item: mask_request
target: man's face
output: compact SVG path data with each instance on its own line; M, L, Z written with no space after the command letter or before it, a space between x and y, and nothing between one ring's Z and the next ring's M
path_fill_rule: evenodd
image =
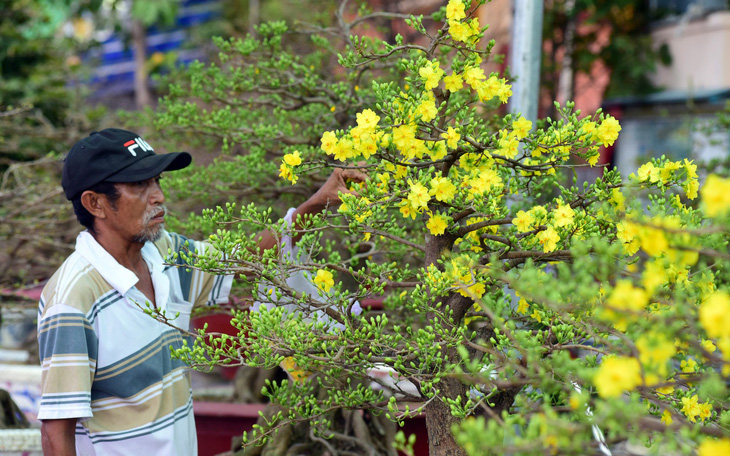
M143 181L131 183L120 183L116 184L120 195L115 205L116 207L111 216L117 230L126 237L135 242L143 243L157 240L160 236L164 227L164 219L166 212L166 208L164 204L164 195L159 184L160 176Z

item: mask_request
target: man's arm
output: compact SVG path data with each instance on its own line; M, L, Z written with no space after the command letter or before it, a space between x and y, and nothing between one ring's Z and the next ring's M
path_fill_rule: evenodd
M293 228L295 232L302 227L299 220L299 216L319 213L328 207L334 208L340 205L341 201L338 196L340 192L349 194L353 193L347 187L347 182L356 182L361 183L367 180L367 176L362 172L352 169L347 169L335 168L331 175L319 190L297 208L292 217ZM262 251L275 247L277 243L275 239L267 229L259 234L259 246ZM295 242L302 236L294 234L293 239Z
M42 420L41 429L43 455L47 456L76 456L75 439L75 431L77 420L75 417L69 419L60 419Z

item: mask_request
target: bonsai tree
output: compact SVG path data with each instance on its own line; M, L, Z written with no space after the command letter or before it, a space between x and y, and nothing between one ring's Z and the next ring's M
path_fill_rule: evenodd
M727 245L730 180L711 174L700 192L696 164L657 157L627 177L607 168L596 182L578 182L573 172L577 166L596 166L602 146L612 145L621 130L617 120L603 113L574 112L571 103L555 107L560 116L534 122L501 109L511 95L509 80L481 70L494 43L480 42L484 29L474 15L481 2L451 1L432 16L436 27L415 16L406 21L424 40L408 44L398 35L392 43L354 36L338 58L343 70L325 73L306 63L311 57L281 50L287 27L281 23L260 26L259 37L221 41L221 63L188 68L189 91L176 85L162 105L161 123L178 123L186 129L205 128L225 149L250 147L250 153L221 160L210 167L232 178L218 187L227 193L243 183L264 184L274 166L283 182L299 186L336 167L367 171L371 180L342 195L340 207L292 224L275 220L266 201L239 207L230 201L191 219L191 224L208 230L215 250L205 255L181 254L196 267L220 273L239 273L256 310L234 309L231 322L241 332L235 337L201 331L190 345L173 353L201 369L216 365L287 366L292 379L267 383L264 394L277 406L244 440L245 446L263 444L291 423L309 422L319 450L336 453L332 410L362 410L400 422L416 414L425 414L431 455L534 454L595 454L624 442L686 453L725 454L728 446L727 380L730 373L730 304ZM295 248L259 252L254 234L265 228ZM385 296L385 312L358 312L358 301ZM190 181L169 181L172 189L194 188ZM303 278L309 286L292 286L295 277ZM326 46L322 35L313 35L314 43ZM364 450L348 439L351 453Z

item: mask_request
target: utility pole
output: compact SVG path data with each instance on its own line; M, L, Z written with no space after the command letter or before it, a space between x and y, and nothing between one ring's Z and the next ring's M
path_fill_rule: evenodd
M537 118L540 78L540 71L542 40L543 0L514 0L514 17L512 34L511 65L511 74L517 78L512 85L513 95L510 100L509 109L510 113L521 113L524 118L534 122Z

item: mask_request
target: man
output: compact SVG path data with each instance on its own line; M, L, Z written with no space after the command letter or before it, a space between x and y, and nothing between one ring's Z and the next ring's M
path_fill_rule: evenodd
M87 229L78 235L75 251L62 265L44 288L39 307L38 337L43 368L41 405L39 409L44 455L192 455L198 453L189 376L184 363L170 358L170 346L177 348L183 344L178 331L150 317L142 310L147 304L176 317L173 324L186 329L193 306L226 302L233 278L164 265L168 252L183 250L187 238L164 231L165 199L159 184L160 173L185 168L191 163L191 156L186 152L157 155L149 144L135 133L119 129L106 129L81 140L72 147L64 162L62 184L66 197L71 200L78 219ZM293 212L291 219L295 224L299 215L321 212L327 205L339 203L338 192L347 192L344 179L362 181L366 177L360 172L335 170L320 190ZM275 246L274 238L265 231L260 238L260 248L267 249ZM188 249L201 253L209 247L205 243L189 241Z

